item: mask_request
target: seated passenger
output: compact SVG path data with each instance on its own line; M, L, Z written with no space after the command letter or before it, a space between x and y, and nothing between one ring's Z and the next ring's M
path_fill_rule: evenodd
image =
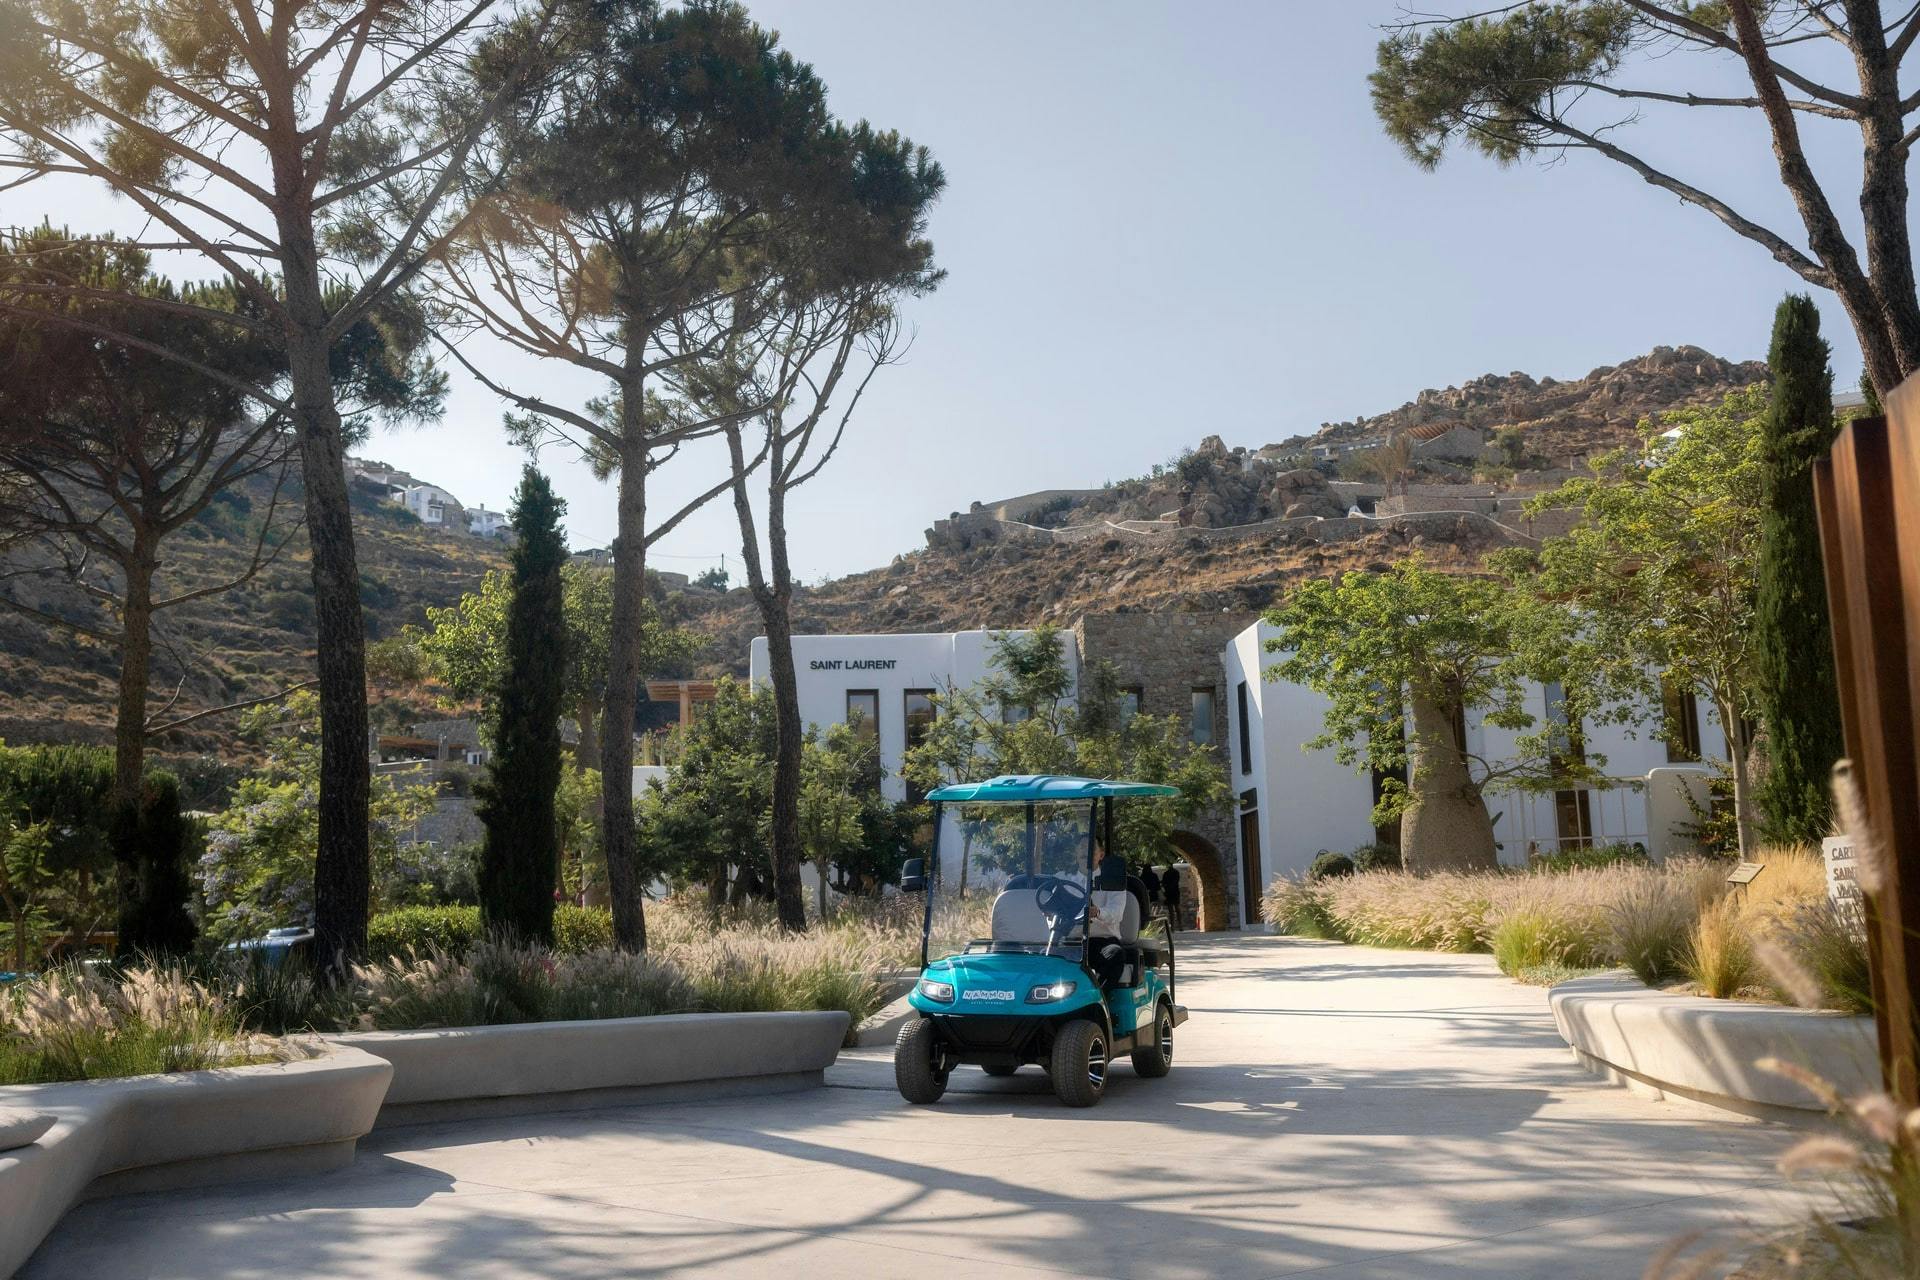
M1103 985L1112 985L1121 979L1127 964L1125 949L1118 944L1122 938L1128 897L1127 889L1102 889L1101 865L1106 857L1105 847L1095 844L1095 876L1088 896L1087 913L1087 954L1089 966Z

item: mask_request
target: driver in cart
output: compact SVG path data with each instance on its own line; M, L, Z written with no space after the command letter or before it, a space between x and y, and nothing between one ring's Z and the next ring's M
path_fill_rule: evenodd
M1112 985L1120 979L1125 966L1125 955L1119 943L1128 891L1123 889L1102 889L1101 867L1107 856L1104 844L1096 843L1094 853L1094 887L1089 894L1086 911L1090 966L1103 984Z

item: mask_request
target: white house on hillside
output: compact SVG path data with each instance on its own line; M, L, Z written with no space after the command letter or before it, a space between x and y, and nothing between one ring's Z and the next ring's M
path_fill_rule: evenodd
M428 484L419 484L401 491L395 498L396 502L411 512L425 524L438 527L442 527L452 523L462 508L456 497L440 487Z
M475 537L498 538L509 526L509 517L504 513L487 509L483 507L474 507L465 509L467 531Z

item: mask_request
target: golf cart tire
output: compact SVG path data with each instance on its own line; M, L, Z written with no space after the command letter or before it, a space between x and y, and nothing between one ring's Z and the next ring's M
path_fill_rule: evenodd
M1136 1075L1145 1078L1163 1078L1169 1074L1173 1063L1173 1015L1169 1006L1163 1001L1156 1006L1155 1019L1155 1043L1136 1046L1131 1053L1131 1061Z
M1057 1098L1069 1107L1088 1107L1097 1104L1103 1095L1107 1068L1108 1038L1104 1028L1089 1019L1071 1021L1056 1034L1052 1051L1052 1081Z
M1009 1077L1015 1074L1018 1070L1017 1066L1006 1064L989 1064L982 1067L983 1071L988 1075L994 1077Z
M937 1041L933 1024L925 1018L918 1018L904 1024L896 1040L894 1059L896 1085L903 1098L912 1104L923 1105L937 1102L943 1096L948 1080L948 1073L936 1070Z

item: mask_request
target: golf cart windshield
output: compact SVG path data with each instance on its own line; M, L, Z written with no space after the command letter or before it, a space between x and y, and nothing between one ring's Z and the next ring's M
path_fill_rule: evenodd
M993 893L990 937L974 941L969 949L1077 954L1081 950L1089 891L1102 892L1092 881L1095 846L1109 842L1114 798L1175 795L1175 788L1150 784L1035 775L999 777L985 782L949 785L928 796L946 816L939 839L950 842L945 860L957 863L958 883L968 891Z

